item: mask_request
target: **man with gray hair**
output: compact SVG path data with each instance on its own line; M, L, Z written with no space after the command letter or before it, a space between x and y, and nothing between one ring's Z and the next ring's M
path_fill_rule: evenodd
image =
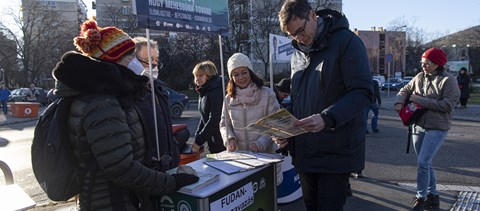
M165 83L158 78L158 46L156 41L146 39L145 37L136 37L132 40L135 42L136 48L135 55L145 69L142 73L145 77L150 75L149 67L148 48L148 42L150 42L150 52L152 64L154 94L152 99L152 91L150 81L148 84L148 89L145 95L141 99L142 103L138 105L147 120L147 130L151 140L156 142L151 143L151 152L159 161L160 170L164 171L178 166L180 159L180 153L179 144L173 137L172 124L169 98L169 94L165 87ZM158 149L160 153L157 153L157 144L159 145ZM155 105L155 113L152 106ZM153 104L152 103L153 98L155 103Z
M144 67L145 69L142 73L142 75L150 76L148 51L147 49L149 40L147 38L143 37L136 37L133 39L136 45L136 49L135 54L137 58L141 63ZM158 64L159 66L158 60L159 56L158 45L156 41L152 40L150 40L150 54L152 65L153 79L157 79L158 77ZM161 63L160 68L163 66Z

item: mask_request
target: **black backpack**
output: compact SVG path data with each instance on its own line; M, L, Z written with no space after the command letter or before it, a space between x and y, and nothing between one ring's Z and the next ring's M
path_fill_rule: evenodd
M37 180L41 187L50 199L56 201L65 201L80 193L83 178L92 165L91 163L84 169L80 168L77 160L74 154L69 138L67 122L68 120L70 107L75 97L69 97L65 98L60 98L51 103L47 108L40 116L35 127L34 136L31 148L31 154L33 171Z

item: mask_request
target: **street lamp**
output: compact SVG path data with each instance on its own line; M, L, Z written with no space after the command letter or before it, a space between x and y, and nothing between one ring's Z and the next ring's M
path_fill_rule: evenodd
M0 70L2 73L2 77L0 81L0 84L5 84L6 83L5 76L5 72L3 68L0 69Z

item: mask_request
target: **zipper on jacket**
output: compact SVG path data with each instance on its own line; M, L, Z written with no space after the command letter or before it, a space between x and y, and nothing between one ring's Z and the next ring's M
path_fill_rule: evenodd
M243 104L243 108L244 122L244 127L245 127L249 126L247 124L247 106L248 108L247 104ZM248 150L249 144L249 139L248 135L247 130L244 130L245 136L245 143L247 143L246 147L248 148L246 149L248 152L249 148Z

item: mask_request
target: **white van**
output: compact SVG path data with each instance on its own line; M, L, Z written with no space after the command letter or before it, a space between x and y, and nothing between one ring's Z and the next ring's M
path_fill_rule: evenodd
M382 75L375 75L374 74L373 79L378 81L379 82L379 86L382 86L383 83L385 83L385 77Z

